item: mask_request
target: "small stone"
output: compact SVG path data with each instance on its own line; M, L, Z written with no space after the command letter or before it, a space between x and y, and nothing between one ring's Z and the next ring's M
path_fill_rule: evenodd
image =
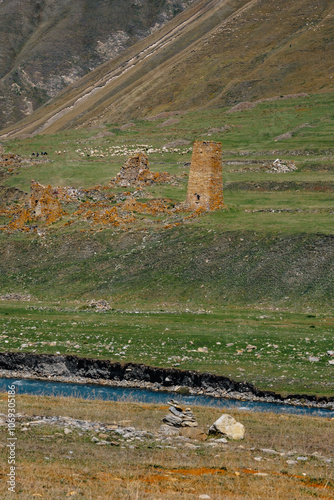
M104 433L101 433L97 436L99 436L99 438L103 439L107 439L109 436L108 435Z
M72 430L68 428L65 428L64 430L64 434L67 435L73 432L72 431Z
M297 461L295 460L290 460L290 459L285 462L289 465L297 464Z
M209 495L203 494L198 497L198 498L202 500L210 500L211 498Z
M191 427L182 427L180 431L180 436L186 437L192 439L201 441L205 441L207 439L207 435L206 434L203 430Z
M189 443L184 443L184 445L183 446L188 448L191 449L198 449L199 447L199 446Z
M182 418L174 416L175 415L168 415L163 418L163 422L169 425L178 427L180 426L182 422Z
M175 428L172 427L168 425L161 425L160 429L160 433L165 436L174 436L179 435L179 431Z
M199 426L197 425L199 424L195 421L189 421L183 420L181 423L181 427L186 427L191 428Z
M177 410L174 406L171 406L169 409L170 412L174 415L178 417L182 417L182 411Z
M122 420L120 421L119 422L119 426L123 426L124 427L129 425L130 423L131 425L131 420Z
M183 410L181 406L179 405L178 401L177 401L173 399L171 399L168 403L168 405L175 407L178 411L182 412Z

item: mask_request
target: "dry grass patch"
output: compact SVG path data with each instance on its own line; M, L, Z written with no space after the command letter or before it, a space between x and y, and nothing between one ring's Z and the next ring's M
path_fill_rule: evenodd
M22 422L18 421L17 472L17 491L22 499L41 498L49 499L73 497L89 499L162 499L197 499L201 495L209 495L211 499L243 498L258 499L279 499L334 498L333 468L329 458L333 453L332 436L333 421L327 419L246 413L235 411L229 412L246 426L246 438L241 442L218 443L211 440L203 443L181 440L176 437L164 438L157 433L163 417L166 413L167 406L120 402L87 401L76 399L27 396L17 396L17 408L25 422L34 416L63 416L112 424L124 422L138 429L149 431L153 434L142 440L130 440L118 437L119 446L98 446L92 440L96 433L73 428L70 434L64 434L64 428L56 425L37 425L28 427L28 431L20 431ZM193 411L201 427L205 429L221 414L220 410L194 406ZM0 449L2 479L6 479L7 451L5 446ZM4 445L7 437L7 427L0 427L0 442ZM3 480L0 486L0 496L7 499L6 484ZM6 398L3 394L0 406L0 412L6 412Z

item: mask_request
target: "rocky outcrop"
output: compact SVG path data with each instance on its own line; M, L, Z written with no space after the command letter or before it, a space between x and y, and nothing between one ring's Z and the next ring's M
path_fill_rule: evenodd
M88 302L88 308L93 309L98 312L104 312L110 310L111 308L110 303L103 299L95 300L94 299Z

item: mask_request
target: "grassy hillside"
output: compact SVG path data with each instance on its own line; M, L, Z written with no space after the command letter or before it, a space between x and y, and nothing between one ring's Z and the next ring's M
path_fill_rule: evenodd
M64 352L165 366L176 366L214 372L253 382L261 388L330 395L332 391L328 350L332 350L333 317L333 183L334 155L331 140L333 132L332 94L317 94L262 102L230 112L231 108L198 111L181 114L162 114L154 120L134 120L127 128L116 122L93 129L83 129L8 141L4 145L5 150L19 153L24 160L13 167L2 165L2 194L19 187L14 201L2 201L0 245L1 322L3 334L0 340L0 349L45 352ZM224 209L212 213L194 214L173 209L186 195L192 141L198 138L220 140L223 145ZM10 227L8 211L17 209L28 197L31 179L54 186L95 187L93 191L82 192L80 199L63 204L67 213L59 221L48 225L40 220L28 221L20 231ZM171 182L146 186L137 193L136 199L144 208L159 199L168 199L166 211L148 213L145 209L126 212L123 203L136 188L111 187L108 183L117 173L127 157L139 146L148 152L151 171L167 172L173 176ZM119 225L96 216L104 210L113 208L130 217ZM271 173L271 165L276 158L294 162L296 169L287 173ZM100 315L87 306L92 299L110 302L111 310ZM48 160L33 160L30 153L47 150ZM93 197L103 193L110 197L101 204ZM96 217L88 217L81 210L86 206ZM15 302L15 298L24 299L30 294L30 302ZM248 353L248 344L257 347ZM207 347L207 354L197 350Z
M304 92L333 92L333 80L330 73L333 60L333 48L332 25L333 6L331 0L322 0L315 6L312 0L281 1L279 5L273 0L256 2L244 0L222 1L216 0L208 1L202 0L195 3L161 29L133 46L119 57L101 66L70 87L57 98L10 131L6 130L4 137L41 132L50 133L65 129L90 126L122 120L137 119L154 115L162 111L208 109L215 109L241 102Z
M117 302L161 304L188 300L196 306L215 304L279 303L296 307L310 305L326 309L333 299L331 284L333 277L333 177L334 162L331 141L333 132L332 95L315 95L257 103L254 107L233 112L229 109L192 112L170 118L164 115L153 121L135 121L130 128L111 123L103 129L73 131L7 142L4 147L27 158L27 164L2 170L4 188L16 188L28 193L31 179L54 186L69 186L89 188L98 185L111 198L100 208L94 192L85 198L63 204L67 214L55 224L47 226L41 221L32 221L25 227L28 232L8 234L8 216L2 212L1 261L3 268L0 279L5 290L26 291L34 295L55 298L105 297ZM107 183L119 170L127 156L140 145L149 151L150 168L154 171L165 171L174 176L174 182L144 186L136 197L143 207L157 199L168 199L170 207L185 200L192 140L199 137L223 141L224 210L195 216L172 208L156 212L124 212L123 202L135 188L110 188ZM132 217L118 226L99 218L94 220L75 215L86 206L97 213L112 207ZM286 173L270 173L270 166L277 157L294 162L297 170ZM31 151L48 150L48 161L40 163L28 160ZM173 147L181 138L184 145Z

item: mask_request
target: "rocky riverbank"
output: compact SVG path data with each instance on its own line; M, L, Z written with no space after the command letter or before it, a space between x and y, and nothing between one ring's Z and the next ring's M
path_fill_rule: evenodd
M17 378L26 378L58 381L62 382L91 383L121 387L143 388L155 391L167 391L181 394L198 395L204 395L214 397L249 401L275 403L334 409L334 397L319 397L311 395L295 394L284 396L272 391L261 391L248 382L238 382L224 376L187 370L181 370L174 368L163 368L131 363L124 364L112 362L108 360L83 358L75 356L9 352L0 353L0 377Z

